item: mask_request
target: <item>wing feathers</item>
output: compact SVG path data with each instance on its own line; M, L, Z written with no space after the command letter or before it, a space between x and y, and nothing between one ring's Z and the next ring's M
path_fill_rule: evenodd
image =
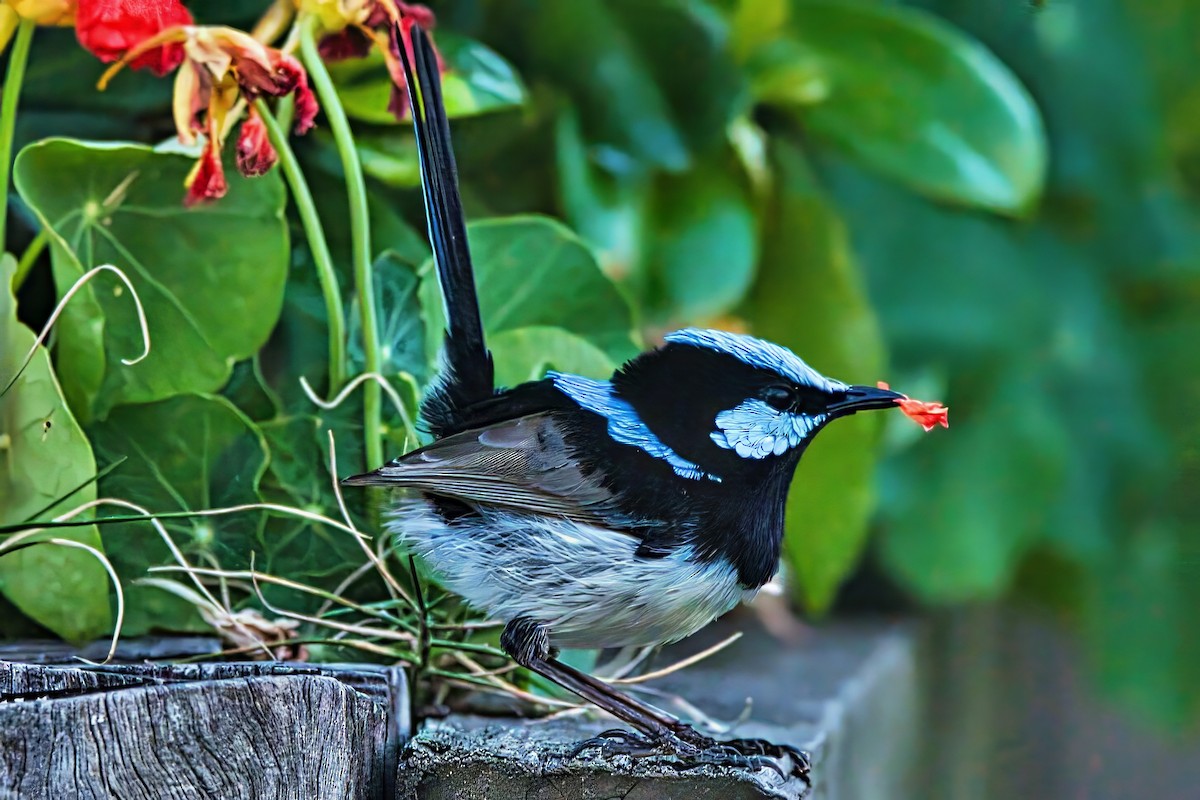
M552 414L537 414L450 436L393 461L374 472L347 479L346 483L411 488L432 494L455 498L476 505L502 506L530 512L548 514L594 523L607 516L612 494L594 479L586 475L569 453L560 428Z

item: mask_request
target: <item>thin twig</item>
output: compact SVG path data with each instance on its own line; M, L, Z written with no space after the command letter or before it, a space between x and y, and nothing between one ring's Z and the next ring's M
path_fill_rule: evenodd
M57 537L21 543L20 540L28 537L23 536L11 538L0 544L0 555L8 554L39 545L53 545L84 550L96 559L107 573L113 585L116 596L116 618L108 652L102 662L95 662L79 657L81 661L91 664L104 664L109 662L115 654L124 619L125 611L124 594L118 577L109 559L98 549L81 542Z
M74 295L97 274L107 271L116 274L129 290L136 309L143 341L143 352L134 359L121 358L121 363L127 366L135 365L147 357L150 351L150 336L144 308L135 288L126 275L118 268L110 264L104 264L91 269L79 278L75 282L58 303L14 375L0 392L0 396L6 394L16 382L32 360L38 348L45 340L54 324Z
M720 642L700 652L676 662L664 668L630 678L613 678L606 681L611 684L626 685L637 684L663 677L693 665L716 654L735 642L743 636L742 632L736 632Z
M385 561L369 548L363 540L359 538L359 544L364 553L383 579L393 598L399 597L405 600L412 608L416 609L416 604L391 573L387 567ZM330 472L333 482L333 489L340 509L347 522L348 529L355 530L343 498L337 478L337 468L336 445L332 430L328 431L330 451Z

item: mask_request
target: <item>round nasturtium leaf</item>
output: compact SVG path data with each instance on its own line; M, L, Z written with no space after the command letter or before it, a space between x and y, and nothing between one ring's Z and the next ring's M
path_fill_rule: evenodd
M150 354L132 367L120 361L142 353L143 342L135 307L124 286L110 282L87 287L72 299L58 324L56 361L67 399L82 421L104 417L115 405L155 401L181 393L215 391L227 381L234 363L255 353L267 339L280 314L287 271L288 236L283 216L284 192L277 172L246 180L230 169L228 196L212 203L189 209L182 207L183 181L194 163L187 157L157 152L147 146L50 139L23 148L14 165L14 181L23 198L53 235L51 242L55 280L61 295L89 268L109 262L127 274L144 306L151 340Z
M601 270L593 253L569 229L549 218L531 215L500 218L473 223L467 226L484 327L488 337L506 330L531 326L559 327L589 342L618 364L638 353L633 337L633 317L629 302ZM422 267L421 299L427 326L427 346L434 352L441 346L445 316L432 259Z
M21 368L36 335L17 320L15 298L10 288L16 264L11 254L0 257L0 524L6 525L49 520L76 506L95 499L96 466L91 447L64 400L45 348L39 346L23 372ZM84 550L47 543L7 553L0 549L0 593L33 620L66 639L80 641L103 635L110 631L109 578L99 560ZM50 530L38 535L38 539L52 538L68 539L101 549L100 535L94 525ZM0 546L14 543L10 537L0 537Z
M447 69L442 78L442 92L447 114L451 118L477 115L521 105L525 100L525 90L513 67L495 52L478 42L440 30L435 35L436 43ZM355 119L375 124L394 125L400 123L388 109L394 87L383 56L378 49L372 49L366 57L346 60L329 65L329 70L347 115Z

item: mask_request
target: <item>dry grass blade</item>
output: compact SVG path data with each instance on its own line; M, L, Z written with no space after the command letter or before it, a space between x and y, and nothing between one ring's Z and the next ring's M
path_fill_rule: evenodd
M414 600L403 588L391 573L382 557L373 551L360 539L359 543L369 561L375 568L387 586L393 598L399 597L409 604L412 609L417 610L417 604ZM337 468L336 445L332 430L327 432L329 440L330 452L330 472L333 482L333 490L341 511L348 524L353 526L340 489L340 485L337 479Z
M630 678L622 678L606 679L611 684L627 685L638 684L666 676L700 662L714 655L732 644L742 637L742 632L736 632L720 642L700 652L676 662L664 668Z
M114 498L100 498L84 504L63 515L56 517L54 521L63 521L68 520L88 509L103 506L114 506L134 511L139 514L145 516L147 520L163 540L177 563L186 568L192 568L190 564L160 521L149 511L143 507L127 501ZM201 581L193 577L193 581L198 590L208 602L219 608L220 604Z
M148 356L150 349L150 335L143 305L135 289L123 271L111 264L104 264L96 267L88 271L77 280L59 301L14 375L0 392L0 396L7 393L27 367L39 347L45 340L54 324L74 295L95 276L101 272L113 272L130 292L136 309L143 341L143 352L134 359L121 359L122 364L133 366Z
M116 572L108 558L98 549L81 542L57 537L21 543L24 539L42 529L34 529L0 543L0 556L38 545L51 545L82 550L88 553L99 562L110 578L116 595L116 617L108 651L102 662L93 662L78 656L79 660L91 664L106 664L114 657L125 617L125 603L123 590Z
M211 577L233 580L240 579L250 581L246 588L252 593L256 593L255 582L259 581L276 585L324 599L327 605L336 604L374 618L384 623L403 626L405 623L393 616L372 608L350 601L336 593L256 570L227 570L191 567L188 571L196 576ZM164 573L186 571L182 567L172 566L150 567L152 573ZM323 616L320 611L317 616Z
M252 570L250 574L259 602L267 609L273 613L283 617L335 630L395 641L401 641L411 643L415 641L415 637L411 634L387 630L377 630L358 625L354 625L297 613L276 607L267 601L255 576L260 573Z
M406 438L416 439L414 422L410 417L399 394L386 378L378 373L368 372L359 375L353 379L333 398L327 401L322 400L303 376L299 380L302 389L309 400L323 410L332 410L337 408L354 390L367 381L373 381L379 384L382 389L394 406L406 428L405 434Z

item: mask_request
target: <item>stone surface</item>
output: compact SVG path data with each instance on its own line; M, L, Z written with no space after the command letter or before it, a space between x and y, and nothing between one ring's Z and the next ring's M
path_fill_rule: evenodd
M814 787L805 797L826 800L903 800L909 796L909 774L919 743L916 657L913 637L906 627L862 624L812 632L802 644L787 648L761 631L754 631L716 656L651 685L665 695L652 701L677 713L663 698L678 694L716 719L738 720L750 699L751 717L723 736L760 737L791 743L812 752ZM593 800L613 798L799 798L804 786L794 780L785 785L771 770L749 772L708 768L679 772L665 759L606 758L592 751L577 759L567 758L576 743L614 725L610 722L567 719L500 724L481 718L460 717L427 724L407 747L406 772L398 781L400 797L424 800L492 800L558 798ZM696 651L730 632L722 625L688 642L687 650Z

